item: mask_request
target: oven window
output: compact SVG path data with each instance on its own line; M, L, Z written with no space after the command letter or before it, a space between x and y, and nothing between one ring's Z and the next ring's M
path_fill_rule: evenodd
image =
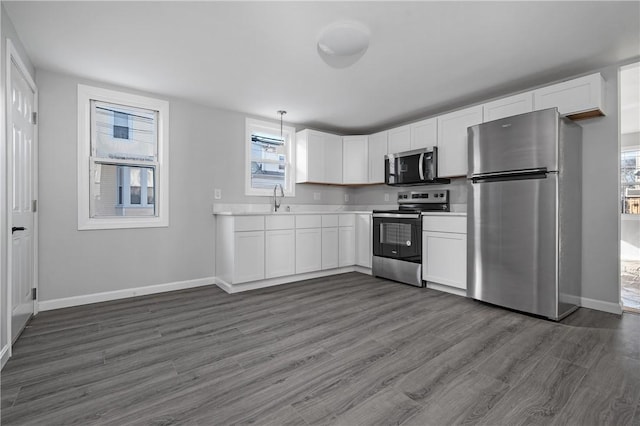
M382 244L405 244L412 239L412 235L411 231L412 225L405 223L381 223L381 233L380 240Z

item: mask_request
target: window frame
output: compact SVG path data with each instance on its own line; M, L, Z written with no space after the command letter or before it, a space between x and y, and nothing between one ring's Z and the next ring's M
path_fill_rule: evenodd
M619 207L621 216L623 220L631 220L640 221L640 214L630 213L624 213L624 208L621 203ZM640 145L630 145L621 147L620 152L620 167L621 165L622 156L627 152L640 152ZM622 169L621 166L619 170L620 186L620 193L621 201L624 197L624 191L621 180L622 176ZM638 168L638 166L635 167Z
M251 137L254 131L260 129L265 129L276 134L280 135L280 123L255 119L251 118L246 118L245 125L245 196L273 196L273 189L259 188L251 188L251 154L252 144ZM283 190L285 196L290 197L295 196L295 187L296 179L295 175L296 153L295 140L296 132L295 128L291 126L283 125L282 129L287 155L285 166L285 184Z
M77 177L78 225L78 230L118 229L135 228L168 227L169 223L169 101L118 91L79 84L78 89ZM96 160L92 158L91 149L91 100L152 110L157 111L157 161L147 166L155 166L155 205L156 216L130 217L132 216L91 217L90 171ZM107 163L115 165L145 165L145 162L133 162L129 160L114 160Z

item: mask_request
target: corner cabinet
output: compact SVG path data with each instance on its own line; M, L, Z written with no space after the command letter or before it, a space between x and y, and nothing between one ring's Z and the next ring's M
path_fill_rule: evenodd
M342 137L327 133L306 129L296 133L296 183L319 183L338 184L342 183L342 166L343 162L342 149Z
M467 153L467 127L483 123L483 106L477 106L460 110L437 117L438 139L438 177L453 177L466 176L468 168Z
M342 183L347 184L367 184L369 180L368 142L368 136L346 136L342 138L343 160Z
M369 136L368 161L369 162L368 169L369 176L368 174L369 183L385 183L385 169L384 158L388 151L388 131L384 131Z
M443 216L423 216L423 234L422 238L423 252L423 280L427 282L427 287L436 283L438 289L445 290L449 288L453 293L466 294L467 284L467 261L467 242L466 217L458 216L451 217Z

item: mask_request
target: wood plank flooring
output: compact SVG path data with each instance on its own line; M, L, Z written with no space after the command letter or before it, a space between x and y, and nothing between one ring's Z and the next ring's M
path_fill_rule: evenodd
M14 354L1 374L1 424L90 425L217 425L240 424L280 425L422 425L477 424L640 425L640 315L617 316L582 308L559 324L433 290L421 289L356 273L352 273L229 295L214 286L45 312L34 318L14 347Z

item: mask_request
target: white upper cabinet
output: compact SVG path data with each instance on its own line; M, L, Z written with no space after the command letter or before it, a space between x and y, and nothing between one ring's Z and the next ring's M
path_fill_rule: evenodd
M512 96L511 96L483 104L483 116L484 122L487 122L511 116L527 113L533 111L533 92L528 92Z
M388 131L384 131L369 136L369 150L368 154L369 168L369 183L384 183L385 179L385 171L384 156L388 153L387 149Z
M410 149L413 150L421 148L431 148L438 145L437 142L437 120L435 117L414 123L410 125L410 133L411 143Z
M468 167L467 160L467 127L482 123L483 119L483 107L480 105L450 113L437 117L438 125L438 177L449 177L466 176Z
M410 125L404 125L406 126L397 127L388 131L388 153L394 154L397 153L411 150L411 130Z
M306 129L296 133L296 183L331 183L338 184L342 182L342 137L332 134Z
M603 79L599 72L594 74L560 83L550 86L534 90L534 106L535 110L540 110L550 108L557 107L560 114L576 119L587 118L604 115L603 104Z
M342 138L343 152L343 178L342 183L347 184L364 184L368 183L369 177L368 144L368 136L347 136Z

